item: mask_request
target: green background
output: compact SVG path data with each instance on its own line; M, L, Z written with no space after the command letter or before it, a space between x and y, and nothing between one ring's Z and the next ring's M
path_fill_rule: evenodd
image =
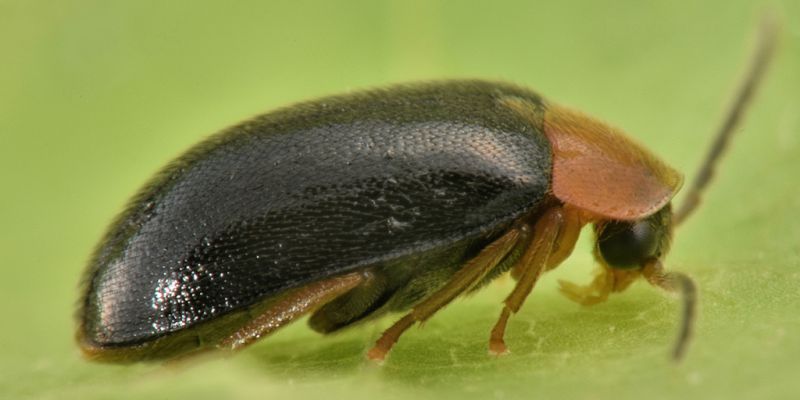
M88 256L107 224L134 191L159 167L205 136L245 118L295 101L395 82L460 77L503 79L535 88L553 101L577 107L623 128L681 171L694 172L743 70L763 4L742 1L654 2L634 0L608 2L320 1L0 1L0 315L0 398L322 398L587 398L797 398L800 389L800 101L800 1L769 2L784 21L779 54L700 211L678 231L667 266L694 275L702 291L696 338L684 363L674 366L667 358L676 327L678 302L643 283L599 306L584 309L557 294L556 279L588 282L593 267L587 233L573 256L560 269L546 276L510 325L507 338L513 354L497 360L486 355L487 335L499 312L499 302L513 285L507 279L444 310L423 327L405 335L382 368L364 362L364 353L390 319L323 339L299 323L235 356L196 360L179 365L102 366L83 361L73 343L73 310L79 296L77 282Z

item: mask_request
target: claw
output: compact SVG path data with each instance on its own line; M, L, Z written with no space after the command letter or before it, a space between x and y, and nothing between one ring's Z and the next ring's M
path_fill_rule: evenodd
M559 281L560 289L561 293L571 300L585 306L590 306L606 301L610 293L614 291L614 285L615 279L613 274L606 268L601 268L589 285L580 285L570 282L562 280Z
M493 356L503 356L508 354L509 351L503 340L497 341L491 340L489 346L489 354Z
M564 296L573 301L585 306L589 306L597 304L607 300L609 292L600 290L595 284L587 285L579 285L568 281L560 280L559 283L559 290Z
M387 355L387 351L376 346L368 351L367 357L370 361L374 362L379 365L381 365L384 363L386 355Z

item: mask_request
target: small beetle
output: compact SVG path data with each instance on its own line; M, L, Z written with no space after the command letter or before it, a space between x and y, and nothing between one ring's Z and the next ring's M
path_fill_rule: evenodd
M586 288L562 281L561 292L583 304L595 304L625 289L640 276L659 287L684 293L683 323L673 356L680 359L688 341L694 309L695 285L684 274L664 272L661 262L668 250L674 225L692 212L736 121L764 69L773 45L771 36L760 45L753 69L683 208L673 215L671 200L681 186L682 176L616 129L573 110L547 102L534 92L508 84L479 81L450 81L401 86L320 99L262 115L209 138L168 165L143 188L111 226L96 251L85 274L77 342L90 359L120 362L167 359L216 348L239 349L310 312L310 327L325 334L392 312L411 310L383 334L367 356L382 361L406 328L426 320L459 295L478 289L508 271L517 281L490 336L489 351L497 355L507 352L503 337L508 317L519 310L541 275L568 258L584 224L594 224L599 275Z

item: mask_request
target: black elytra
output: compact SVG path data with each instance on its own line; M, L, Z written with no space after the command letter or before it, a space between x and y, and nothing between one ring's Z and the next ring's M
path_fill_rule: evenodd
M512 85L479 81L447 81L374 90L303 103L262 115L210 137L164 168L134 199L110 227L97 249L84 278L84 293L79 314L83 339L97 347L132 347L178 332L210 324L218 318L245 309L283 291L334 276L369 268L389 277L381 302L405 308L438 286L460 266L509 228L518 217L539 211L551 186L552 152L540 122L528 120L500 103L501 98L517 97L537 106L543 115L546 105L536 93ZM430 277L421 284L415 277Z

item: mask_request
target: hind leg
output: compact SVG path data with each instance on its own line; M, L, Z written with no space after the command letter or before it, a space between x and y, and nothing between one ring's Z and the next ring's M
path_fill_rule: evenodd
M317 332L325 334L336 331L361 320L372 313L386 301L387 283L386 277L378 272L369 270L362 273L364 280L352 289L324 305L312 314L308 325Z
M364 273L351 273L346 275L339 276L316 282L291 290L266 304L258 312L250 321L235 332L220 342L217 347L235 350L245 347L285 325L320 307L353 289L365 281Z

